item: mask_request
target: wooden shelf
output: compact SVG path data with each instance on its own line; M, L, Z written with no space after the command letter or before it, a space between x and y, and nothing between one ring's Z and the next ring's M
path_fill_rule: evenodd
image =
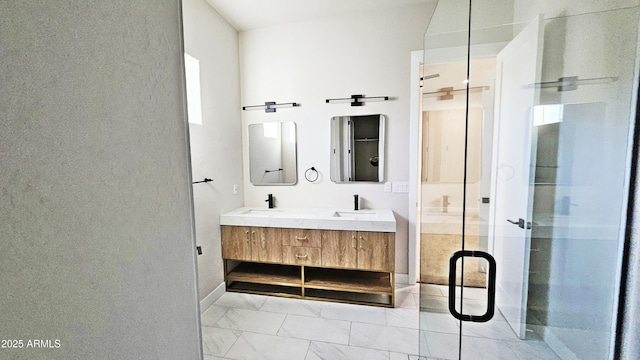
M228 282L237 282L286 286L301 287L302 283L301 278L301 269L297 266L279 265L273 264L251 263L245 262L240 264L229 272L226 277Z
M344 302L369 305L394 307L394 289L392 283L393 273L357 270L351 270L291 265L271 264L247 262L242 262L226 274L227 291L232 291L308 299ZM301 281L304 273L305 282Z
M321 289L306 289L305 296L306 299L315 300L335 302L341 302L355 304L370 305L392 307L393 305L393 298L390 294L385 295L366 293L359 293L327 290Z
M281 286L275 285L250 283L233 281L228 286L227 291L232 291L256 294L267 295L272 295L282 297L298 298L302 298L301 291L300 287Z
M306 277L305 284L305 288L315 289L332 290L348 292L375 294L392 294L393 290L390 273L386 273L350 270L327 269L319 268L312 268L306 267L305 272Z

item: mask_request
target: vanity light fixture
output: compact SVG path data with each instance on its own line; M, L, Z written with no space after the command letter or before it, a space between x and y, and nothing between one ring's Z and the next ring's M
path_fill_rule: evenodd
M265 102L265 105L260 105L244 106L243 105L242 110L259 110L264 109L266 113L270 113L275 112L277 108L293 107L299 107L300 105L301 104L295 102L289 103L282 103L278 104L275 102Z
M351 97L347 98L326 99L326 103L342 103L347 102L351 104L351 106L362 106L365 101L386 101L390 99L389 96L383 96L367 97L363 95L351 95Z
M603 84L608 83L615 82L619 79L616 77L603 77L595 78L581 79L577 76L569 76L567 77L561 77L556 81L542 82L534 84L534 87L539 88L557 88L557 91L570 91L577 90L579 85Z
M437 73L435 74L426 75L420 78L421 82L422 81L434 78L440 77L440 74Z
M423 85L424 87L423 82L426 80L435 78L440 77L440 74L436 73L437 74L431 74L420 77L420 86L422 89Z
M422 94L427 95L439 95L437 100L450 100L454 98L454 93L459 92L466 92L467 90L466 88L458 89L454 89L454 87L446 87L444 88L440 88L436 91L432 92L426 92ZM470 92L477 92L491 89L489 86L478 86L469 88Z

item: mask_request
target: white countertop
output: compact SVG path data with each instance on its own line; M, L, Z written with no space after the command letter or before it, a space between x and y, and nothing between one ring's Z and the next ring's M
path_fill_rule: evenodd
M461 212L450 212L446 213L438 212L421 212L421 233L428 234L462 234L462 221L463 217ZM466 215L465 224L465 234L470 235L478 235L479 233L480 218L476 212L470 212Z
M311 229L342 230L396 232L396 221L392 209L367 209L357 210L325 208L276 208L272 209L252 207L243 207L221 215L220 216L220 225L248 226Z

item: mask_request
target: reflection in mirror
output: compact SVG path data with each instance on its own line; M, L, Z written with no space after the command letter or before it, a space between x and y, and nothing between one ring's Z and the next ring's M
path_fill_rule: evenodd
M452 109L454 110L428 111L423 112L423 132L422 136L424 143L423 165L423 182L430 183L462 183L464 179L465 120L466 116L464 109ZM469 108L467 175L467 182L476 182L480 180L481 172L481 139L483 111L479 108Z
M603 120L606 116L606 107L604 103L583 103L579 104L560 104L538 105L533 108L533 121L536 132L537 143L536 152L535 185L556 185L567 186L571 185L592 186L606 171L604 134L606 134L606 128ZM545 209L547 213L554 213L562 215L569 215L568 201L560 196L555 205L565 200L561 209L549 207ZM599 194L606 193L604 185ZM559 191L553 196L549 199L559 195ZM542 187L538 192L547 190ZM539 205L535 210L542 210ZM550 199L549 204L555 204Z
M253 185L293 185L297 182L296 157L296 128L294 122L266 122L268 123L252 124L248 126L249 134L250 180Z
M377 114L373 115L347 116L336 116L331 119L331 164L330 177L333 182L382 182L384 177L384 133L385 123L383 115Z

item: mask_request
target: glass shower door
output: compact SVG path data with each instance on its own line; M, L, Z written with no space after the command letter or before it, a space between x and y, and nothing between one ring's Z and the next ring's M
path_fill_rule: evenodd
M601 2L575 7L568 2L514 2L440 0L425 37L422 138L422 214L420 355L446 359L613 359L617 307L628 188L628 167L630 163L630 135L635 116L639 6L616 8ZM438 268L455 253L462 256L450 262L455 272L445 281L433 274L423 274L424 269ZM464 147L461 166L454 177L443 177L443 163L453 167L460 146ZM491 258L495 259L495 308L492 303ZM463 111L464 127L450 130L462 115L451 115ZM478 147L473 141L478 134L481 140ZM461 139L457 143L449 138L457 136ZM479 126L474 118L480 112Z

